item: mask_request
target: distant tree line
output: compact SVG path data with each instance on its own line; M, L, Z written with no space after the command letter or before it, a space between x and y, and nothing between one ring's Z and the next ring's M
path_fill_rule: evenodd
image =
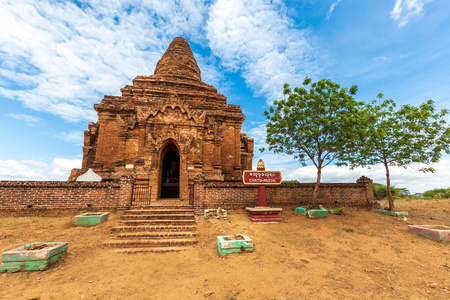
M444 189L446 188L437 188L439 189L435 189L426 191L423 193L423 197L427 199L449 199L450 197L450 188Z
M301 183L297 180L283 180L282 183Z
M393 199L450 199L450 188L437 188L432 190L428 190L423 193L417 193L411 194L407 188L398 188L392 185L390 188ZM382 200L388 198L387 187L386 185L378 183L373 183L372 186L375 200Z

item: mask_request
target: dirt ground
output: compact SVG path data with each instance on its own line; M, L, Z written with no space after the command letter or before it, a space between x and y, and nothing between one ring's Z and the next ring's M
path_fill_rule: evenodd
M396 201L397 210L407 210L410 215L406 220L365 210L345 209L345 216L332 215L324 219L312 220L296 214L293 208L282 210L283 224L252 224L245 214L229 213L228 220L206 221L200 216L197 228L200 242L190 250L173 253L116 254L100 245L107 240L111 228L118 222L118 214L111 214L107 222L95 227L76 227L72 225L74 215L58 217L0 217L0 253L31 242L58 241L69 242L68 254L46 271L0 273L0 299L231 299L450 299L450 268L444 266L450 266L450 242L438 242L408 233L407 224L435 224L450 226L450 200ZM230 254L222 258L217 251L216 235L247 234L253 241L255 250L251 253Z

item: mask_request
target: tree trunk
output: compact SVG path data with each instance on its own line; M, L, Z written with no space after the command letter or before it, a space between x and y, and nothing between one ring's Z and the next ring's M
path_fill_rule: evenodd
M317 207L317 196L318 194L321 177L321 167L318 167L317 170L317 178L315 186L313 192L312 202L311 204L313 209L316 209Z
M389 206L388 210L391 211L395 210L394 209L394 202L391 191L390 186L390 179L389 168L387 162L384 162L384 164L386 171L386 178L387 194L388 198Z

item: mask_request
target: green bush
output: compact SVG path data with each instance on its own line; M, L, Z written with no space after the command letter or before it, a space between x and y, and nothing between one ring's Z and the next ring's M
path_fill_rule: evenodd
M376 200L380 200L388 198L387 197L387 186L382 184L377 183L373 183L372 185L373 189L374 197ZM390 188L393 198L396 199L411 198L410 193L408 189L404 188L398 188L394 186L391 186Z
M424 192L424 198L429 199L446 199L450 198L450 188L444 189L446 188L440 188L436 189L430 190Z
M424 198L429 199L434 199L436 195L432 190L428 190L430 191L425 191L424 194L423 193Z

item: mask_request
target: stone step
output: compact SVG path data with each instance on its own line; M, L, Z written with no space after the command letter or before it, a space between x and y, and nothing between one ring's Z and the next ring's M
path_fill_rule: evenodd
M123 215L127 215L129 214L133 215L142 214L190 214L194 215L194 210L192 209L163 209L157 208L159 209L136 209L128 210L124 211Z
M112 251L115 253L133 254L138 253L143 253L147 252L160 253L174 252L190 250L192 248L188 247L157 247L153 248L125 248L113 249Z
M171 220L159 219L155 219L153 220L125 220L121 221L121 223L127 226L134 225L192 225L196 224L194 219L190 220Z
M132 205L131 210L137 210L146 209L151 210L160 209L164 210L171 209L193 209L192 205L184 205L180 206L176 205L168 206L169 205L159 206L154 206L144 205L142 206L133 206Z
M181 207L177 206L172 208L164 207L143 207L139 209L133 208L134 209L124 211L121 217L121 226L114 227L111 231L111 238L103 244L108 247L115 248L113 252L120 253L157 252L169 252L186 250L191 246L199 242L196 238L198 234L193 232L196 228L196 219L192 207Z
M192 245L198 243L198 240L191 238L179 239L175 239L148 239L116 240L111 240L104 243L104 245L108 247L119 248L143 248L164 247L172 247Z
M171 238L169 239L188 238L195 237L198 235L197 233L181 231L175 232L155 232L142 231L138 232L127 232L117 233L110 238L114 239L164 239Z
M190 219L195 220L195 216L192 214L152 214L148 215L138 214L137 215L133 214L129 214L127 215L123 215L122 214L121 219L126 220L136 219L143 220L164 219L177 220L188 220Z
M188 231L192 231L197 229L194 225L138 225L134 226L119 226L112 228L111 233L128 232L147 231L158 232L171 232Z

